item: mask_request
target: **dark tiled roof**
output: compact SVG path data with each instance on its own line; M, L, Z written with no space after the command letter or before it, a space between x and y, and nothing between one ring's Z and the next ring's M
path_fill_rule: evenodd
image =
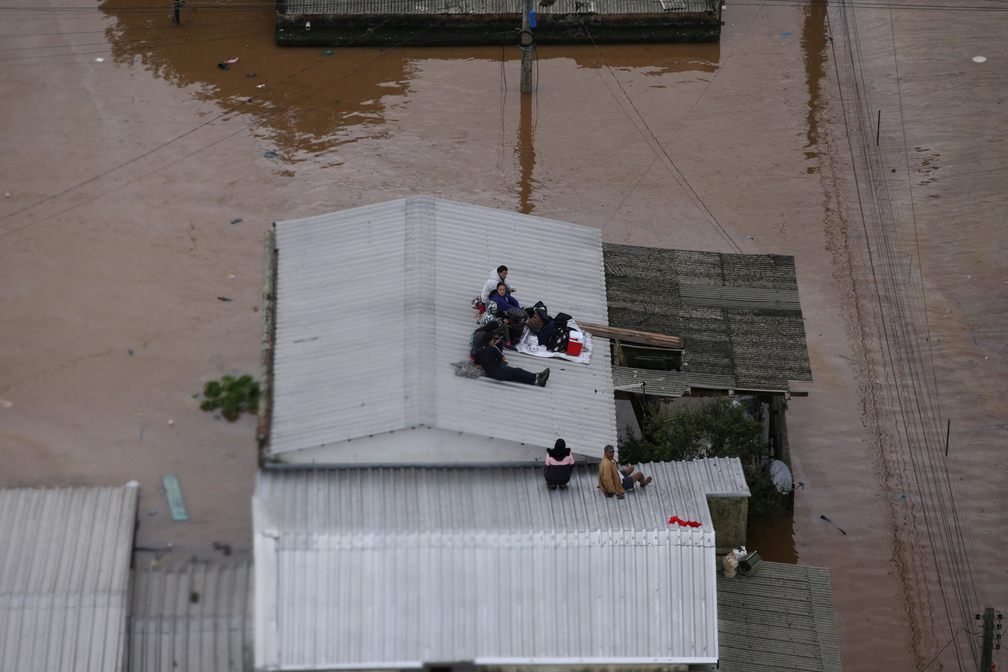
M812 380L793 257L777 255L747 255L603 244L610 326L678 336L683 340L686 365L683 370L694 387L703 387L691 381L715 375L719 380L734 379L737 389L788 390L788 380Z
M841 668L828 569L778 563L761 562L755 574L748 578L739 574L733 579L725 579L719 570L717 581L717 593L720 672L757 672L782 670L840 672Z

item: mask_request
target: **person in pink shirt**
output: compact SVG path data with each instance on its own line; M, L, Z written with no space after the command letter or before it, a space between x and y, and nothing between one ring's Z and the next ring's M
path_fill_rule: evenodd
M546 466L544 468L544 478L550 489L566 489L572 474L574 466L574 459L569 448L567 448L564 440L561 438L556 440L554 447L547 450Z

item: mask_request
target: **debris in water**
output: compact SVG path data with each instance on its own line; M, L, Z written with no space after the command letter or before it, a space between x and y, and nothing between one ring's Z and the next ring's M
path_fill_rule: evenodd
M264 158L270 159L275 158L278 156L276 152L270 151L268 151L263 154Z
M104 60L104 58L100 57L98 57L94 60L97 62L103 62Z
M167 426L173 426L175 425L175 421L173 420L168 420L167 424L169 425Z
M235 58L225 61L226 64L233 64L237 62L239 60L238 57L235 57Z
M257 74L255 73L250 73L246 75L248 79L249 78L253 78L257 76Z
M264 88L265 84L260 84L255 87L257 88Z
M218 63L218 68L219 68L223 70L230 70L229 65L225 62L222 62Z
M243 219L241 218L236 218L232 220L230 222L231 225L237 224L243 222Z
M982 56L973 56L972 60L977 63L982 63L986 61L986 57Z
M230 298L218 296L218 300L225 302L231 302L234 301Z
M310 30L311 26L311 22L310 21L306 21L305 26L305 30Z
M4 408L11 408L13 404L12 402L4 399L0 399L0 405Z
M131 357L134 353L135 352L131 349L128 349L128 353Z
M170 507L173 521L184 521L189 520L189 518L182 496L178 479L174 474L168 476L164 476L162 480L168 503Z
M329 50L324 51L323 50L322 55L331 55L333 54L333 50L329 49Z
M846 537L846 532L835 523L824 515L819 516L824 520L829 523L844 534Z

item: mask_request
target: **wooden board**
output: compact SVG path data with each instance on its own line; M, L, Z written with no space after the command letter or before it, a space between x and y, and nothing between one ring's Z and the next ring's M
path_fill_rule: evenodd
M647 345L675 350L682 350L682 340L678 337L595 324L578 321L578 326L592 334L600 337Z

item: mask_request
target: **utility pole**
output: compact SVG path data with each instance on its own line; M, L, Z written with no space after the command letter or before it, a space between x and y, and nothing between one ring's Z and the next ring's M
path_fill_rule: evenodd
M522 28L519 39L519 46L521 50L521 66L520 93L525 94L532 93L533 89L532 64L532 50L534 41L530 17L532 10L532 0L525 0L522 23Z
M980 672L991 672L992 666L992 653L994 641L994 608L986 605L983 616L983 629L981 649Z
M180 25L180 11L182 3L182 0L174 0L173 15L173 25Z

